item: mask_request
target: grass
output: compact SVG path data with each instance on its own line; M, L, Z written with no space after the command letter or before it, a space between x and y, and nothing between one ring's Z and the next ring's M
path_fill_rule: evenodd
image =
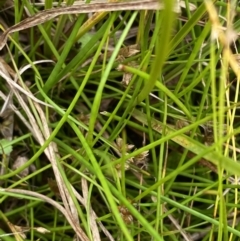
M229 5L222 1L208 1L186 0L182 2L181 12L172 11L174 1L165 1L165 8L160 10L106 11L90 14L65 14L33 26L25 26L21 31L12 27L7 44L1 51L0 68L1 81L0 94L2 107L0 113L1 146L0 203L0 239L8 241L17 240L129 240L188 241L201 240L236 241L240 238L238 178L240 174L239 153L239 87L238 44L239 21L237 17L240 11L236 4ZM29 1L7 0L1 3L1 27L3 31L42 10L54 8L64 3L49 1L33 5ZM75 1L67 1L67 5L72 5Z

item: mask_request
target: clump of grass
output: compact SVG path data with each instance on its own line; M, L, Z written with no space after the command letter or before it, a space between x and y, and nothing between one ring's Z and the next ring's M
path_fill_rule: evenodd
M136 240L237 240L240 235L238 211L238 178L240 171L238 160L238 107L239 85L238 48L236 38L240 22L232 17L240 10L229 4L206 1L202 3L193 0L182 2L180 13L174 1L164 1L165 6L154 2L104 3L67 8L72 14L60 13L63 2L46 1L42 4L31 4L27 1L6 1L0 6L2 10L1 26L3 30L1 46L0 73L1 77L0 96L2 100L2 108L0 112L1 147L0 152L2 160L0 181L1 185L0 239L5 240ZM60 7L58 14L47 17L45 10ZM70 6L77 2L67 1ZM109 6L117 7L110 11ZM39 16L43 18L34 23ZM9 21L14 16L14 23Z

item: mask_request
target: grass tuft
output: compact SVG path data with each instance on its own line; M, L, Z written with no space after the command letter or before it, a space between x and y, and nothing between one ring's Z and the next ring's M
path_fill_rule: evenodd
M93 1L86 3L75 1L41 1L37 2L4 0L0 4L1 17L0 54L0 161L0 240L81 240L85 241L120 240L194 241L199 240L239 240L239 188L240 165L238 161L240 149L239 142L239 69L238 38L240 26L238 18L240 10L236 1L228 2L207 0L203 2L194 0L176 1L139 0L123 1Z

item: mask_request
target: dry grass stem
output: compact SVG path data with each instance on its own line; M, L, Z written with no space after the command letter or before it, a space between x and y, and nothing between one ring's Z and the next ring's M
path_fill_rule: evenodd
M73 220L71 216L69 216L66 210L60 204L48 197L43 195L36 192L31 191L27 190L19 189L8 189L0 188L0 191L7 193L12 193L23 194L29 196L38 198L41 200L50 204L56 208L65 216L69 223L70 224L81 239L83 241L89 241L89 240L84 232L78 224L77 226L74 220Z
M25 19L19 23L7 29L0 37L0 50L5 46L9 34L29 28L39 25L57 17L61 15L72 14L78 14L85 13L98 12L109 11L107 12L115 11L138 10L159 10L164 8L157 0L144 0L142 1L136 0L134 1L122 2L110 3L112 2L104 3L94 3L77 5L55 8L51 9L42 11L32 16ZM179 6L175 5L174 11L179 12Z

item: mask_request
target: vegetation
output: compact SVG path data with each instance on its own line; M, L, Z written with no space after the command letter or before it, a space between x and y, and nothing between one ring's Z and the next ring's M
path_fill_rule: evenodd
M238 59L240 22L237 17L240 11L235 0L228 4L223 1L180 1L179 6L173 1L166 0L161 4L153 0L118 2L92 1L89 5L72 0L64 1L40 1L33 4L26 0L5 0L0 3L1 12L0 61L0 95L1 99L0 124L1 135L0 144L1 164L0 173L0 239L8 241L17 240L84 240L124 240L189 241L200 240L237 241L240 237L238 180L240 175L239 152L239 70Z

